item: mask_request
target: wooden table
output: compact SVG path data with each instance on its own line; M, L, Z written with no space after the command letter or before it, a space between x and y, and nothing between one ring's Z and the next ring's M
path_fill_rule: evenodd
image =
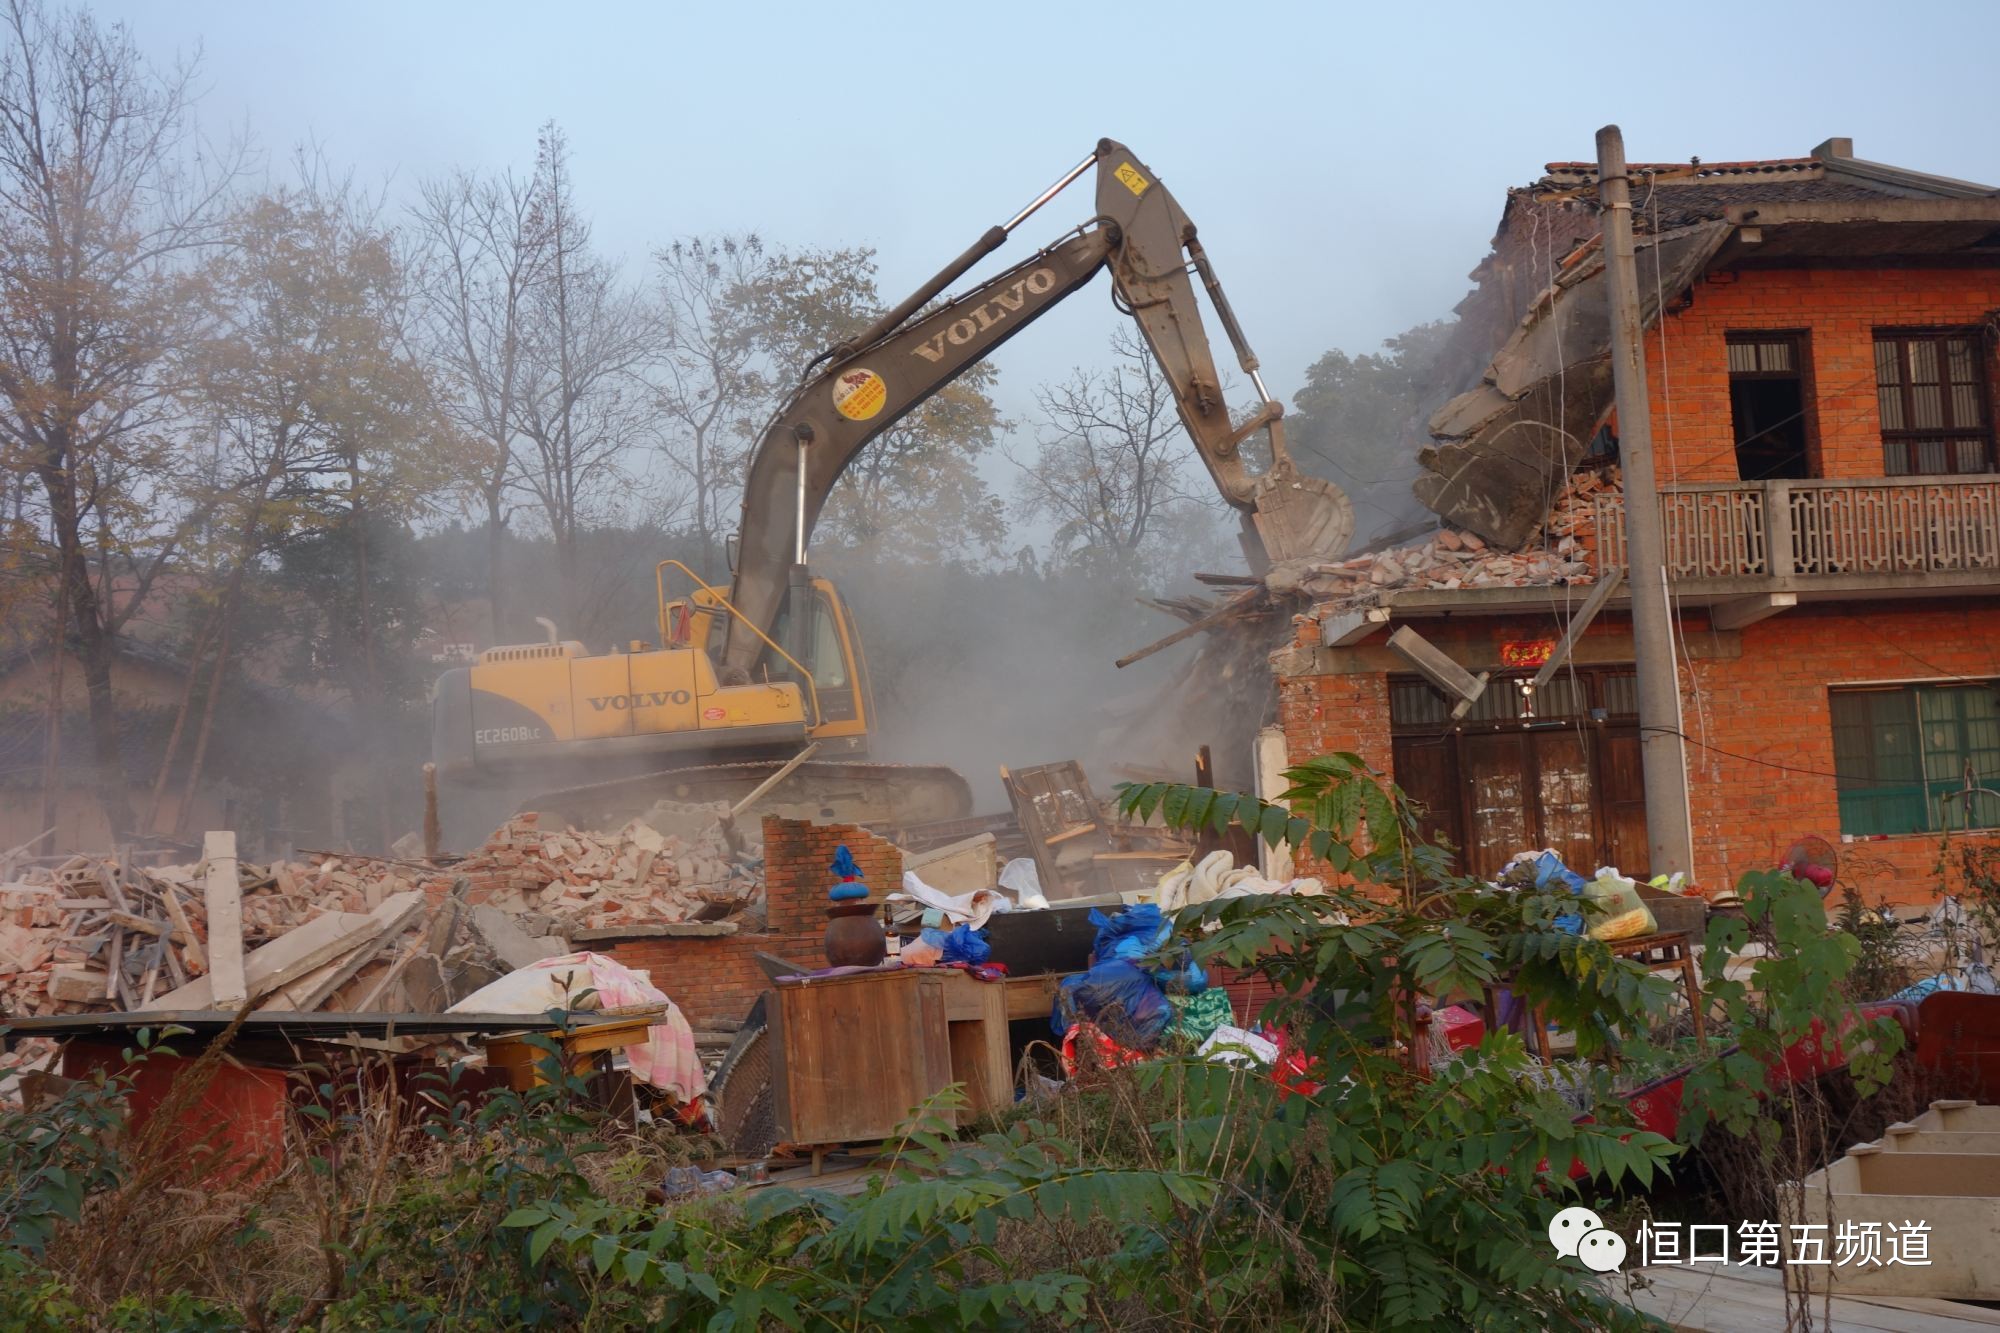
M665 1009L655 1009L646 1013L621 1016L570 1031L547 1034L560 1044L566 1069L572 1074L587 1075L598 1067L598 1055L646 1042L650 1028L660 1022ZM504 1072L512 1089L521 1093L547 1082L541 1063L548 1053L540 1046L527 1040L526 1034L515 1033L492 1037L486 1042L487 1065Z
M1075 973L1051 973L1008 978L1003 984L1006 998L1006 1017L1009 1021L1049 1017L1053 1010L1056 995L1063 980Z
M915 1111L952 1083L963 1084L968 1105L951 1118L962 1124L1012 1103L1014 1083L1007 1036L1009 993L1004 983L980 981L957 969L901 968L822 978L787 978L775 983L770 1009L777 1127L781 1141L820 1152L833 1145L878 1142L895 1136Z

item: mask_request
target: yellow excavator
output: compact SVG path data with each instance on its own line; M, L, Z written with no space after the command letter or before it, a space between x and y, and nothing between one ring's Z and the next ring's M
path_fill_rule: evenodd
M1300 474L1285 446L1281 404L1272 398L1191 222L1157 176L1125 147L1106 138L1080 163L857 336L820 354L765 430L750 463L726 592L674 560L656 567L657 641L632 641L625 652L592 653L545 622L547 642L491 647L473 665L444 673L433 689L433 744L450 842L481 836L517 804L585 827L610 827L661 802L727 802L762 811L905 827L969 815L972 793L951 769L866 762L875 714L861 638L835 586L808 569L807 547L821 508L848 463L879 434L1106 268L1115 305L1134 319L1172 389L1180 417L1220 493L1243 516L1245 549L1255 568L1339 558L1353 532L1352 506L1334 484ZM1096 212L1085 225L961 295L931 304L1033 214L1096 166ZM1256 412L1232 422L1196 303L1197 276L1261 402ZM1259 430L1268 436L1268 464L1253 471L1241 448Z

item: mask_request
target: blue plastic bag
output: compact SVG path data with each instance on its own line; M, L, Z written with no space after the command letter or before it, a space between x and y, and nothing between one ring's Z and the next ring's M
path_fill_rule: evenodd
M1151 976L1157 985L1170 994L1196 995L1208 990L1209 983L1205 970L1193 958L1186 946L1182 944L1173 965L1151 972Z
M1059 1039L1066 1034L1073 1018L1092 1022L1115 1041L1132 1048L1145 1049L1155 1046L1174 1015L1167 997L1145 972L1126 960L1099 961L1087 972L1066 978L1060 987L1051 1018L1051 1027Z
M1095 957L1100 963L1116 959L1131 961L1155 952L1167 942L1172 928L1156 904L1147 903L1129 907L1110 917L1094 909L1089 914L1089 921L1098 928L1095 940Z
M983 931L976 931L968 924L961 924L944 936L942 947L942 962L949 963L983 964L990 958L991 949Z
M1538 890L1551 891L1566 887L1572 894L1581 895L1587 881L1581 876L1568 868L1552 850L1545 850L1535 860L1535 886ZM1563 933L1581 934L1584 924L1582 914L1565 914L1555 918L1555 928Z

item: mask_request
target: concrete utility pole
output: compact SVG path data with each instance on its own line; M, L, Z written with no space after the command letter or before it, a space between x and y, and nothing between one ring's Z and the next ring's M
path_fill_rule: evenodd
M1612 332L1613 364L1620 458L1623 472L1627 552L1636 664L1641 753L1651 874L1692 873L1691 831L1672 624L1665 579L1664 540L1654 461L1626 158L1620 128L1611 124L1597 133L1599 184Z

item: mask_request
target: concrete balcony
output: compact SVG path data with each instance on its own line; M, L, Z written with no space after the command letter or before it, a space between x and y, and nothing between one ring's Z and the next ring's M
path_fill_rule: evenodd
M1887 478L1726 483L1671 487L1662 494L1667 563L1675 583L1685 591L1759 589L1809 594L1901 590L1917 593L1983 589L2000 593L2000 476L1984 474L1958 478ZM1627 564L1623 497L1599 497L1595 513L1598 549L1603 568Z

